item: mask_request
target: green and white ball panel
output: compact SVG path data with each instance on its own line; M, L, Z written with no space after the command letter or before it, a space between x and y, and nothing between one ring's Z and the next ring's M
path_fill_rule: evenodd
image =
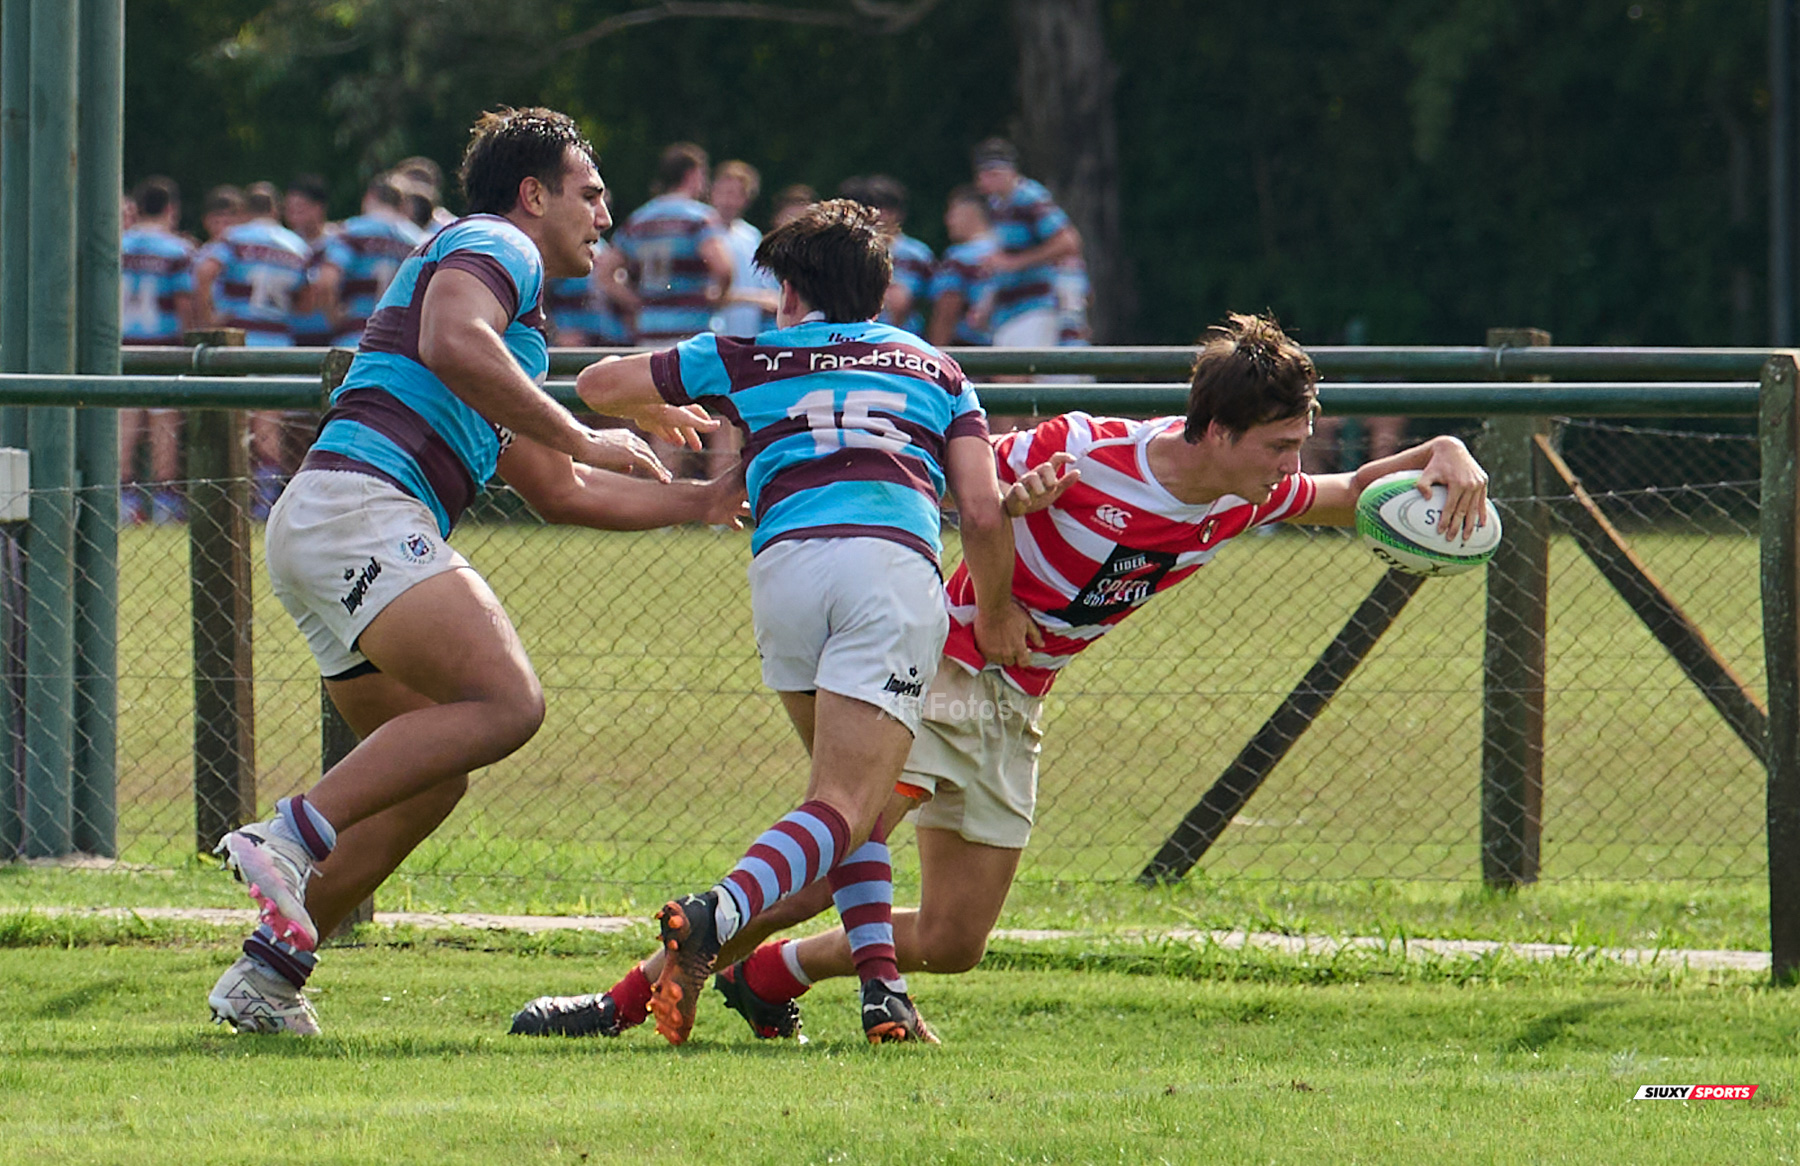
M1503 536L1499 514L1490 501L1485 504L1485 522L1465 542L1460 534L1446 537L1435 530L1448 499L1445 487L1436 485L1428 499L1416 489L1420 471L1403 471L1377 479L1361 493L1356 506L1355 525L1359 539L1386 565L1409 573L1426 576L1456 575L1487 563Z

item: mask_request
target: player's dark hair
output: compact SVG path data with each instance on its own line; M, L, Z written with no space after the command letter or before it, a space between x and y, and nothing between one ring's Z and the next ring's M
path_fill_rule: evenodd
M773 197L773 210L777 212L796 206L809 206L819 201L815 188L803 183L795 183L783 188Z
M274 217L281 198L280 190L271 182L259 181L248 187L244 194L244 207L252 218Z
M131 197L141 215L148 217L162 216L171 206L179 203L179 188L173 180L164 176L151 176L140 181L133 189Z
M986 197L980 190L971 184L961 184L951 190L946 200L947 205L952 206L966 203L977 207L985 220L991 218L991 210Z
M241 213L245 205L244 195L241 189L234 185L224 184L212 188L208 193L203 204L203 213L208 215L221 212Z
M1286 335L1273 317L1232 313L1223 324L1211 326L1201 340L1191 375L1184 439L1191 444L1202 440L1210 423L1217 422L1236 438L1254 426L1308 416L1317 409L1317 371L1306 352Z
M991 137L980 142L972 149L971 158L973 169L980 170L991 165L1004 165L1014 169L1018 169L1019 157L1017 149L1007 138Z
M864 180L863 190L859 200L878 209L896 212L904 218L908 208L908 189L897 179L885 174L874 174Z
M860 322L876 316L892 275L892 262L886 241L881 234L876 210L849 199L835 199L811 205L792 221L771 231L760 242L753 261L778 279L790 283L811 307L823 313L829 322Z
M653 193L661 194L680 186L691 172L698 170L704 173L710 170L710 161L705 149L691 142L676 142L665 148L659 158Z
M405 194L391 172L378 175L369 182L365 193L373 198L381 205L394 210L402 209L405 202Z
M329 191L325 178L313 172L295 176L290 182L287 189L289 194L298 194L317 204L324 205L329 204Z
M561 193L569 148L575 148L598 167L597 153L573 120L566 115L543 107L505 108L483 113L475 123L458 172L469 214L505 214L517 207L520 185L526 177L535 177L552 192Z

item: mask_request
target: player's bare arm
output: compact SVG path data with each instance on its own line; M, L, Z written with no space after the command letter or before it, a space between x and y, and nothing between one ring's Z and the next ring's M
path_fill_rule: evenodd
M574 463L568 456L521 437L500 456L497 472L546 522L628 532L697 521L740 529L745 508L744 478L740 470L709 481L654 482Z
M704 241L699 248L700 256L707 268L709 277L707 291L708 301L715 304L724 302L730 292L734 266L728 245L723 238L714 237Z
M963 317L967 307L967 300L960 292L950 291L939 296L934 303L928 324L926 338L933 345L941 348L954 344L956 326Z
M525 374L506 346L502 335L510 320L505 308L481 280L468 272L451 269L439 271L428 286L422 312L419 342L420 360L455 394L490 421L584 463L604 469L647 473L666 481L670 475L646 445L634 446L614 432L592 430L578 421Z
M1052 264L1080 253L1081 243L1079 234L1073 226L1065 226L1045 241L1030 248L1015 252L995 251L982 260L982 269L988 273L1008 273L1020 271L1030 267Z
M1458 532L1465 539L1483 522L1488 476L1461 440L1445 434L1393 455L1364 464L1356 472L1316 476L1314 480L1317 492L1313 506L1296 520L1307 524L1353 526L1356 501L1365 487L1384 475L1406 470L1422 470L1418 485L1422 493L1429 496L1434 486L1444 485L1449 499L1437 529L1448 537Z
M1007 488L1004 498L1005 509L1009 517L1017 518L1049 508L1074 484L1080 480L1080 471L1072 465L1075 459L1070 453L1060 451L1053 454L1047 461L1029 469Z
M223 265L216 259L208 257L201 260L195 265L193 274L194 284L192 318L192 325L197 328L206 328L214 323L216 316L214 301L214 287Z
M1027 615L1013 603L1011 595L1015 549L1010 520L1006 515L994 465L993 448L984 437L962 436L949 440L945 464L946 477L959 507L964 556L976 594L977 606L974 628L978 648L989 662L1014 666L1028 662L1032 643L1041 643L1041 636Z
M655 385L650 366L651 355L646 353L625 357L607 357L582 370L576 381L577 394L595 412L632 421L656 438L697 451L702 448L700 434L717 430L721 423L698 405L676 406L664 401Z

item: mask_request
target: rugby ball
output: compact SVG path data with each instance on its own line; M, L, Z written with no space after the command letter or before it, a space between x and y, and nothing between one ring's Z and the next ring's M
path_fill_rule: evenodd
M1416 488L1421 471L1403 471L1380 477L1361 493L1355 509L1355 526L1359 540L1385 565L1415 575L1433 577L1464 573L1489 562L1502 537L1501 519L1491 501L1485 502L1485 521L1465 540L1458 535L1447 537L1436 530L1447 501L1447 489L1441 485L1434 486L1429 499Z

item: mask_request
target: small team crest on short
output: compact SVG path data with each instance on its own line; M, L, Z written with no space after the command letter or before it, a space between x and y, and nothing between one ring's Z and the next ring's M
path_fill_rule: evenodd
M415 532L404 536L400 543L400 553L409 562L418 563L431 562L436 556L436 545L424 534Z
M1217 518L1208 518L1202 524L1198 533L1198 543L1204 545L1212 540L1216 531L1218 523Z

